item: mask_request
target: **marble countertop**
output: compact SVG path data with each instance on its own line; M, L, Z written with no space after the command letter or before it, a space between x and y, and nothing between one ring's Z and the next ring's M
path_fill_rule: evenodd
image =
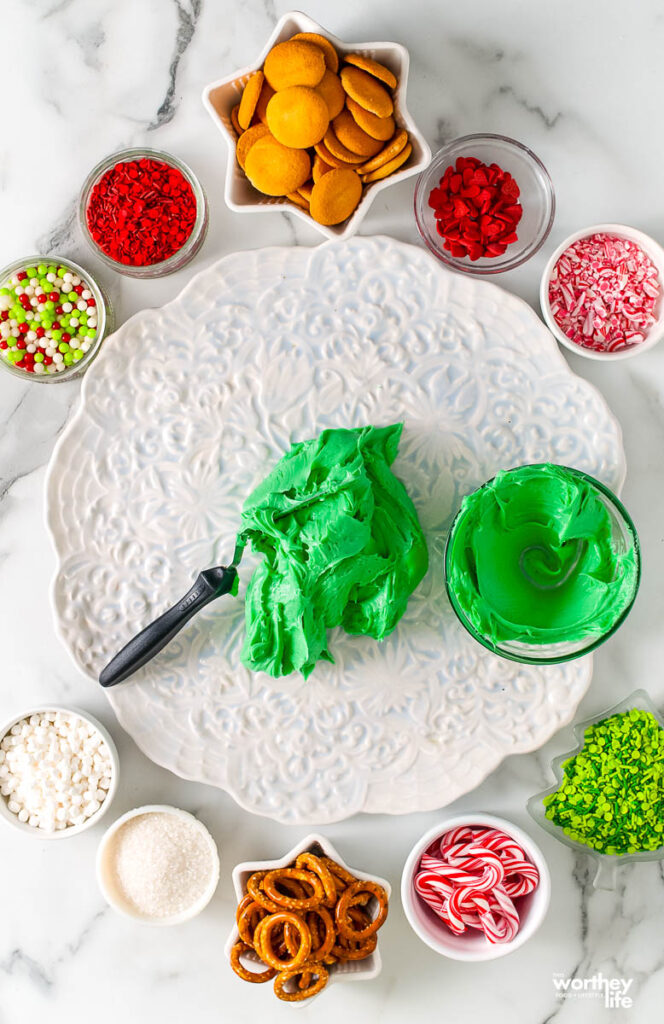
M192 273L233 250L272 244L318 244L321 236L287 214L235 216L222 203L226 149L199 102L203 84L253 60L285 6L269 0L2 0L7 135L0 156L0 266L25 253L58 251L90 265L109 289L120 323L141 307L160 305L184 285ZM2 582L0 719L44 700L76 703L102 718L119 745L123 774L113 816L141 803L171 802L201 815L219 842L223 878L212 904L199 918L176 929L142 929L107 909L95 883L94 857L102 826L64 843L33 842L4 827L0 839L3 881L0 938L0 1024L68 1024L94 1018L98 1024L144 1020L249 1023L268 1004L234 979L223 961L222 946L232 917L231 867L241 859L278 856L304 833L248 815L223 793L178 779L147 761L114 720L102 693L76 670L54 633L47 593L55 562L43 525L42 498L45 470L54 442L78 401L78 383L42 388L0 375L0 568ZM659 0L643 0L627 9L619 0L560 0L554 5L515 0L438 4L427 0L310 2L306 11L342 38L399 40L411 51L409 108L434 149L455 135L489 130L520 138L544 160L555 184L559 213L544 251L497 282L536 305L538 279L549 252L571 230L602 221L626 222L664 240L660 171L664 137L660 131L664 18ZM335 986L301 1020L399 1023L415 1016L455 1023L473 1017L520 1024L660 1020L664 988L664 869L656 862L623 869L614 893L592 889L592 864L539 832L553 875L552 909L537 936L510 958L476 966L442 960L411 933L396 898L382 938L384 973L372 984ZM645 563L640 597L626 625L596 654L594 678L578 717L597 713L641 685L662 705L664 536L660 503L664 440L664 345L640 357L607 367L571 355L572 367L601 390L623 426L628 468L624 497L640 531ZM209 195L212 222L206 243L192 267L162 281L124 281L94 263L75 227L78 190L89 168L110 151L139 143L171 150L195 167ZM360 816L324 830L347 858L397 883L410 845L441 816L433 812L395 818ZM524 801L547 782L546 762L571 745L561 733L539 752L507 759L487 781L448 810L480 809L506 815L535 834ZM415 241L411 179L379 194L360 230ZM560 1000L553 980L599 978L630 981L631 1009L609 1009L591 992ZM274 1004L264 1019L284 1022L293 1009Z

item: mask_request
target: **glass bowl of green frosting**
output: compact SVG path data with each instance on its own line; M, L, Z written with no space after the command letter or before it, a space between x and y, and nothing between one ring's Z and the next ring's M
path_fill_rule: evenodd
M640 688L607 710L573 726L575 747L552 760L551 769L556 781L553 785L529 798L527 809L533 819L552 836L576 852L587 854L596 862L597 871L593 886L602 889L615 889L618 868L633 862L664 860L664 719L646 692Z
M445 577L448 596L458 619L471 635L488 650L511 660L527 663L559 663L587 654L608 638L625 619L635 600L640 578L640 550L635 526L623 505L605 485L579 470L544 462L502 471L464 499L449 534L445 552Z

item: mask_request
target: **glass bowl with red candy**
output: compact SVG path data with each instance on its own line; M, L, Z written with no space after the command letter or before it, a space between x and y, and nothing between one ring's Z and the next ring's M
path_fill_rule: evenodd
M546 168L532 151L516 140L493 134L473 134L456 139L440 150L417 182L414 201L415 216L419 232L427 247L442 261L454 269L476 275L488 275L508 271L522 264L538 251L549 234L555 214L555 197L552 183Z
M543 273L540 286L540 305L544 319L559 343L577 354L594 360L613 361L632 357L652 348L664 336L664 249L647 234L625 225L605 222L582 229L567 237L553 253Z
M80 196L79 219L82 231L96 255L108 266L124 275L140 278L160 277L181 269L196 255L204 241L208 225L208 207L205 193L193 172L184 162L169 154L147 148L133 148L114 153L99 163L87 177Z

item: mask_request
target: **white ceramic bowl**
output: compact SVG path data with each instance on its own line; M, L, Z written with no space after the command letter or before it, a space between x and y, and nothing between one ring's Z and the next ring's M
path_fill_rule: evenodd
M616 361L634 357L654 347L661 339L664 334L664 249L653 239L645 233L625 225L610 223L603 223L584 228L568 236L552 254L543 272L540 284L540 306L544 320L558 342L566 348L580 356L599 361ZM632 240L646 252L657 268L662 288L656 307L657 320L643 342L615 352L599 352L579 345L569 339L559 327L552 314L548 296L549 282L555 264L566 249L573 243L596 233L605 233Z
M219 881L220 867L218 853L215 841L206 827L198 818L186 811L169 805L146 805L129 811L117 819L105 832L97 851L96 866L97 880L103 895L110 906L120 914L135 921L152 926L169 926L179 924L189 920L196 916L207 906L215 892ZM190 907L179 914L157 919L134 913L125 903L118 899L110 880L109 869L106 856L111 839L126 822L136 817L154 813L168 813L193 823L205 838L212 854L213 870L209 883L201 897Z
M391 895L391 887L387 880L349 866L341 858L332 843L323 836L315 833L306 837L280 859L267 861L243 862L235 867L232 874L233 883L238 904L246 894L246 883L253 872L271 870L291 865L302 852L321 853L335 861L359 879L376 882L385 889L389 899ZM379 950L380 938L379 932L377 947L372 954L360 961L349 961L335 965L330 971L328 983L323 992L332 984L339 981L368 981L378 977L382 968L382 962ZM225 957L230 961L231 950L240 937L235 923L224 947ZM267 990L268 1002L273 1003L275 997L270 984L254 986L254 988ZM293 1006L310 1006L317 995L305 1000L286 1004ZM247 986L238 977L237 982Z
M550 902L551 884L548 866L540 849L527 833L508 820L482 813L469 813L445 819L424 834L414 846L405 863L401 884L401 897L406 916L412 928L422 941L438 953L451 959L476 962L493 960L507 955L522 946L536 931L544 919ZM460 936L455 935L440 921L415 892L413 881L422 855L435 840L448 830L465 825L500 829L515 839L538 869L540 878L537 888L530 894L519 899L520 927L515 939L508 943L491 944L479 931L471 930Z
M270 212L287 210L297 216L329 238L345 238L355 233L377 194L391 185L421 172L431 161L431 150L406 108L406 96L409 62L408 51L400 44L388 42L345 43L303 13L292 10L281 17L263 49L254 63L206 86L202 94L203 104L227 142L228 156L224 196L229 208L237 212ZM398 82L394 95L395 110L394 115L397 125L408 130L412 147L412 154L404 167L385 179L373 183L366 188L363 198L350 218L341 224L332 226L319 225L309 214L285 198L265 196L255 190L237 163L235 151L237 137L230 119L231 110L240 100L244 86L250 75L261 68L270 49L279 42L289 39L297 32L316 32L328 38L340 54L355 52L373 58L386 66L396 75Z
M63 712L74 715L84 720L100 733L107 745L112 763L111 783L106 798L97 812L80 825L73 825L59 831L49 832L20 821L16 815L8 809L6 797L0 795L0 818L25 834L40 840L61 840L77 835L98 823L108 810L116 793L119 775L119 759L117 749L111 736L105 727L91 715L77 708L56 704L49 704L41 706L32 707L13 717L0 726L0 740L10 731L13 726L34 714L41 714L49 712Z

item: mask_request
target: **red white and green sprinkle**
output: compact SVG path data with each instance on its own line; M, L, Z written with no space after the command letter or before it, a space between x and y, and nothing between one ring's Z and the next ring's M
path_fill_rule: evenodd
M17 368L36 375L53 375L67 371L83 359L95 342L98 329L98 309L91 286L75 270L64 265L41 263L27 266L13 273L0 289L0 357Z
M634 709L628 712L615 714L589 727L585 732L583 749L563 764L564 777L559 789L543 799L547 818L562 829L569 838L605 854L618 855L657 850L664 845L664 730L650 712Z

